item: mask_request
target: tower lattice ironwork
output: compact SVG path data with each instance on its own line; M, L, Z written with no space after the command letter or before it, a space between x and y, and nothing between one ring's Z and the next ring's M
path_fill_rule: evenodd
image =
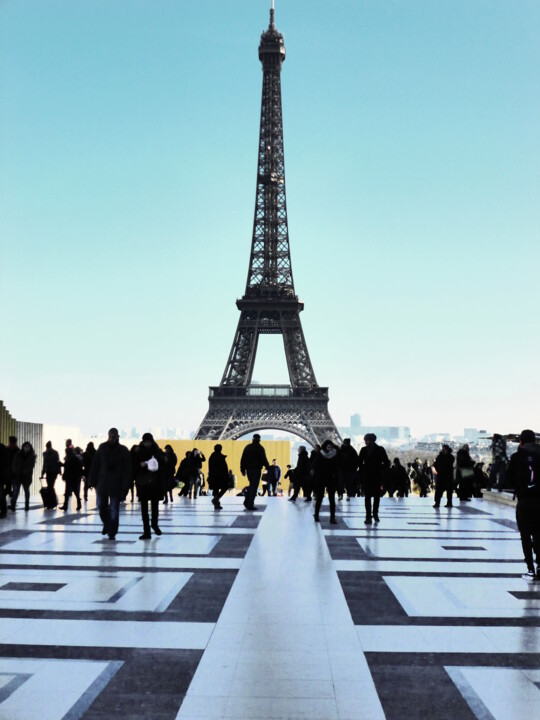
M340 439L339 433L328 411L328 388L317 385L299 315L304 306L295 293L290 256L286 200L280 69L286 56L283 35L276 30L272 6L269 27L262 33L259 49L259 58L262 64L263 77L256 198L250 260L245 293L236 303L241 314L230 354L219 386L209 388L209 409L196 434L196 439L235 439L250 432L263 429L279 429L299 435L313 445L327 438ZM290 385L266 385L252 384L252 376L260 334L282 334Z

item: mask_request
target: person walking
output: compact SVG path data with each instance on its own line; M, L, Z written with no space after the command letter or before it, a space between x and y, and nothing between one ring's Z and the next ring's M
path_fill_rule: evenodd
M513 488L517 499L516 512L516 520L521 539L524 558L527 568L527 573L522 577L529 579L540 581L540 447L536 443L536 436L534 431L529 429L521 431L519 449L511 456L507 471L507 477ZM536 559L536 569L535 571L533 552Z
M120 502L130 486L132 475L132 461L128 448L119 443L119 434L117 428L111 428L108 432L108 440L100 445L92 462L90 474L90 486L96 488L96 505L103 525L102 534L107 534L110 540L114 540L119 529L119 510Z
M217 443L214 447L214 452L210 455L208 463L208 485L213 494L212 502L215 510L219 510L223 509L219 499L226 493L229 488L229 472L226 457L222 452L222 445Z
M155 441L151 433L144 433L141 442L137 447L134 455L135 483L140 504L143 524L143 533L139 539L144 540L151 539L151 528L157 536L163 535L159 525L159 503L164 494L163 481L163 467L165 462L164 455ZM149 502L151 506L151 520L149 516Z
M77 502L76 511L81 510L80 488L83 471L82 456L81 458L77 455L73 446L66 447L66 454L64 462L64 468L63 477L65 485L64 503L60 509L67 512L69 500L72 494L75 496Z
M261 475L262 468L264 467L269 470L269 465L264 447L260 443L261 438L259 434L255 433L252 438L252 442L245 447L241 457L240 467L242 476L247 476L249 483L248 489L244 501L244 505L247 510L255 510L254 500L256 496Z
M164 498L163 503L168 505L169 497L171 504L173 501L173 490L176 486L177 482L175 478L175 472L178 459L171 445L165 445L163 474L164 474L163 482L164 486Z
M42 480L45 476L47 487L54 490L55 482L61 470L61 465L58 452L52 447L52 442L48 441L46 444L46 449L43 453L43 461L42 470L40 478Z
M32 481L32 476L37 457L30 442L26 441L22 445L21 449L14 456L12 465L13 477L13 490L10 507L14 513L16 509L16 505L21 486L23 487L25 495L25 511L29 511L30 489Z
M454 480L454 465L455 459L448 444L443 444L439 453L436 458L433 466L436 472L435 487L435 495L434 508L439 508L442 496L446 491L447 502L445 507L453 507L452 499Z
M298 450L298 455L297 464L293 472L292 481L294 491L290 501L295 502L298 497L300 490L304 488L304 496L307 495L305 488L308 481L309 481L310 467L310 462L308 453L306 447L302 445Z
M371 524L373 519L374 523L379 523L379 508L382 482L385 474L389 468L390 464L387 454L384 448L376 443L376 435L373 433L367 433L364 437L365 446L360 450L359 457L359 464L360 478L364 489L366 517L364 521L365 524Z
M338 448L330 439L324 441L314 463L314 479L315 507L314 518L316 522L320 522L319 515L325 492L325 489L328 494L330 509L330 524L337 524L335 513L336 508L335 495L338 488L339 469Z
M93 442L89 442L83 454L83 462L84 484L84 501L87 502L88 500L88 491L90 487L90 479L91 469L92 463L96 453L96 450Z

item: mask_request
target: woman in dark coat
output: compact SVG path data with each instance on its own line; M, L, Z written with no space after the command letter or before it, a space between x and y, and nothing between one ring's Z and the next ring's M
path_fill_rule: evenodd
M143 526L143 533L139 539L144 540L151 538L151 527L157 536L163 534L158 525L159 511L159 502L163 498L164 492L162 481L164 461L164 455L150 433L144 433L140 444L135 448L133 456L134 460L134 479L140 503ZM149 501L151 505L151 521L149 517Z
M209 487L213 492L212 504L214 505L215 510L221 510L220 498L226 493L229 487L229 473L226 456L222 454L222 445L217 443L214 447L214 452L210 455L208 463L208 481Z
M66 448L66 454L64 462L64 468L63 477L65 484L64 504L59 508L65 512L68 508L68 502L73 493L77 501L77 511L81 510L80 488L83 471L83 467L82 458L76 454L74 448L71 446Z
M337 524L335 517L335 495L338 485L339 466L338 457L338 447L330 440L325 440L321 448L320 452L313 456L314 484L314 489L316 500L314 517L316 522L320 522L319 514L325 491L327 490L330 507L330 524Z
M163 503L167 505L170 495L170 501L173 502L173 490L176 485L175 472L178 459L171 445L167 444L165 447L164 460L165 461L163 470L164 498Z
M25 495L25 510L29 511L30 487L32 480L32 476L36 460L36 455L30 442L24 442L21 448L15 455L12 462L13 482L13 491L10 506L12 511L16 511L16 504L21 486L22 485Z

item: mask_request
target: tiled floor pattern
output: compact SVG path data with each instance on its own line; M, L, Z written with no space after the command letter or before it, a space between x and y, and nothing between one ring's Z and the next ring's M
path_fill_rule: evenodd
M240 498L227 497L222 513L214 513L208 498L178 500L162 509L160 522L164 535L147 542L138 541L141 526L138 506L128 503L123 507L117 543L102 539L92 497L83 513L44 512L36 500L28 514L21 510L0 523L0 717L12 720L103 720L118 716L132 720L212 720L217 718L275 720L405 720L428 717L434 720L509 720L540 717L540 586L520 578L524 568L513 508L479 500L434 511L431 498L382 499L381 524L365 527L362 500L339 503L338 525L332 527L324 504L321 525L314 524L311 506L300 499L295 506L282 497L260 501L260 513L245 513Z

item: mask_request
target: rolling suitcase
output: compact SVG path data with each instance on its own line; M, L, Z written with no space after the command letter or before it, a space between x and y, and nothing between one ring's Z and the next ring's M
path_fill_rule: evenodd
M40 492L42 499L44 508L49 509L53 509L58 506L58 501L56 493L54 489L50 487L42 485Z

